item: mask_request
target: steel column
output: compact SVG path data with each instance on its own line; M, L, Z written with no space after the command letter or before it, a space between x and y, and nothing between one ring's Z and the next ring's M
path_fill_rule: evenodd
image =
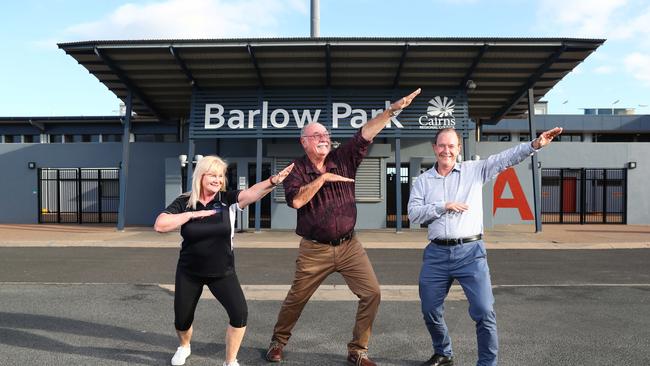
M103 222L102 211L102 173L101 175L102 170L98 168L97 173L97 196L98 218L98 222L101 223Z
M42 195L43 185L42 180L42 176L43 172L42 168L38 168L37 173L37 178L38 186L37 190L38 198L38 223L42 223L43 210L42 203L43 198Z
M82 199L82 185L81 168L77 168L77 205L78 215L77 220L79 224L83 223L82 212L83 208Z
M192 179L194 167L193 163L194 159L195 151L195 142L192 137L192 125L191 122L189 126L188 137L188 152L187 156L186 177L186 191L192 191ZM190 112L189 121L193 121L195 114L195 102L197 90L197 86L193 86L190 101Z
M61 190L60 173L60 169L56 169L56 185L57 189L56 194L57 216L57 223L61 223L61 199L60 194Z
M122 154L122 158L120 166L120 174L119 185L120 189L118 215L117 230L123 231L125 226L125 214L127 194L127 185L129 162L130 136L130 129L132 110L133 98L131 90L129 89L126 102L126 112L123 118Z
M602 223L607 223L607 212L608 214L607 205L607 188L608 184L607 177L607 169L603 169L603 175L602 179L603 183L602 185L603 189L603 198L602 196L603 202L603 206L602 211L603 215L602 219Z
M195 144L194 139L190 138L188 141L188 154L186 170L187 174L186 179L186 187L187 191L192 191L192 186L194 166Z
M263 140L259 137L257 140L256 169L256 183L262 180L262 153L263 143L262 145ZM255 203L255 231L260 233L261 221L261 200L257 200ZM251 185L249 181L249 186Z
M532 162L533 194L533 201L535 220L535 232L542 232L541 213L541 199L539 183L539 167L537 154L533 154L531 157ZM532 140L537 136L534 118L534 92L532 88L528 88L528 109L529 131Z
M396 233L402 233L402 213L401 206L402 202L401 185L401 138L395 138L395 155L396 177L395 182L396 186L395 190L396 194Z

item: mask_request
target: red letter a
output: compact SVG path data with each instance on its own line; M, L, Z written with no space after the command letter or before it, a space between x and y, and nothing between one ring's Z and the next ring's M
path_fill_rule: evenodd
M499 174L495 182L493 194L493 216L496 212L497 208L518 208L521 220L534 220L534 217L531 211L520 183L518 178L513 168L509 168ZM506 183L509 185L513 198L503 198L501 197L505 188Z

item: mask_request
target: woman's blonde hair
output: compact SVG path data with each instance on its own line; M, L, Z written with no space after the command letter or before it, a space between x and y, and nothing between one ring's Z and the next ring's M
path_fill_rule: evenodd
M201 195L201 191L202 187L201 182L204 175L212 172L224 175L224 181L220 191L226 191L227 181L226 177L227 163L217 156L205 156L199 160L193 172L191 192L189 193L189 197L187 207L196 210L196 205Z

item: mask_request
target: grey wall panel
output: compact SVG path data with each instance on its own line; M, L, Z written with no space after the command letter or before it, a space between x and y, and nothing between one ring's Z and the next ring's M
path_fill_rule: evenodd
M131 150L126 207L126 225L152 226L157 215L164 209L166 197L165 192L166 183L165 170L166 158L176 158L186 150L183 144L173 143L132 143Z
M561 126L568 132L648 132L650 124L650 115L536 115L535 120L537 131L543 131L557 126ZM526 119L505 119L494 125L482 125L483 132L528 132L528 123Z
M282 202L276 202L275 200L271 200L272 229L284 229L294 231L296 227L297 218L297 214L295 209L289 207L286 203Z
M647 182L650 178L650 143L553 143L539 152L539 159L543 168L625 168L628 161L637 161L637 169L628 170L627 186L628 190L627 204L628 216L628 224L650 224L650 193L647 189ZM516 167L516 172L527 198L529 205L532 211L532 175L529 162L525 162ZM495 224L507 224L534 223L531 221L523 221L519 218L515 209L499 209L493 219ZM514 146L513 143L485 142L478 144L481 157L485 158L490 154L495 153L509 146ZM483 207L485 216L491 215L492 205ZM485 187L489 192L493 192L493 181Z
M635 143L633 144L628 144L628 155L626 161L632 161L637 162L637 167L628 171L628 177L627 208L628 212L627 219L627 224L641 224L645 225L650 224L650 189L648 189L648 182L650 182L650 143Z
M12 207L12 210L0 210L0 223L38 223L37 170L27 169L27 162L34 161L38 167L65 168L111 168L118 167L121 159L121 143L90 144L86 143L70 144L0 144L0 169L5 172L0 180L0 192L3 192L3 207ZM131 164L129 174L126 220L126 225L152 225L155 217L165 206L165 158L176 158L181 152L182 144L166 143L133 143L131 153Z
M3 173L0 182L0 190L4 209L0 210L0 223L20 223L33 224L38 222L37 169L29 170L26 164L31 161L36 162L37 167L71 168L82 167L94 168L99 167L118 167L121 151L121 144L0 144L0 169Z

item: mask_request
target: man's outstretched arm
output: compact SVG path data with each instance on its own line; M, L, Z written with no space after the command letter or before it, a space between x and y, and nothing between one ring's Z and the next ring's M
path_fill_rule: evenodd
M367 141L372 141L377 134L385 127L389 120L393 117L392 113L403 109L409 106L414 98L422 91L419 87L417 90L395 102L391 104L389 108L385 110L380 114L366 123L362 128L362 137Z

